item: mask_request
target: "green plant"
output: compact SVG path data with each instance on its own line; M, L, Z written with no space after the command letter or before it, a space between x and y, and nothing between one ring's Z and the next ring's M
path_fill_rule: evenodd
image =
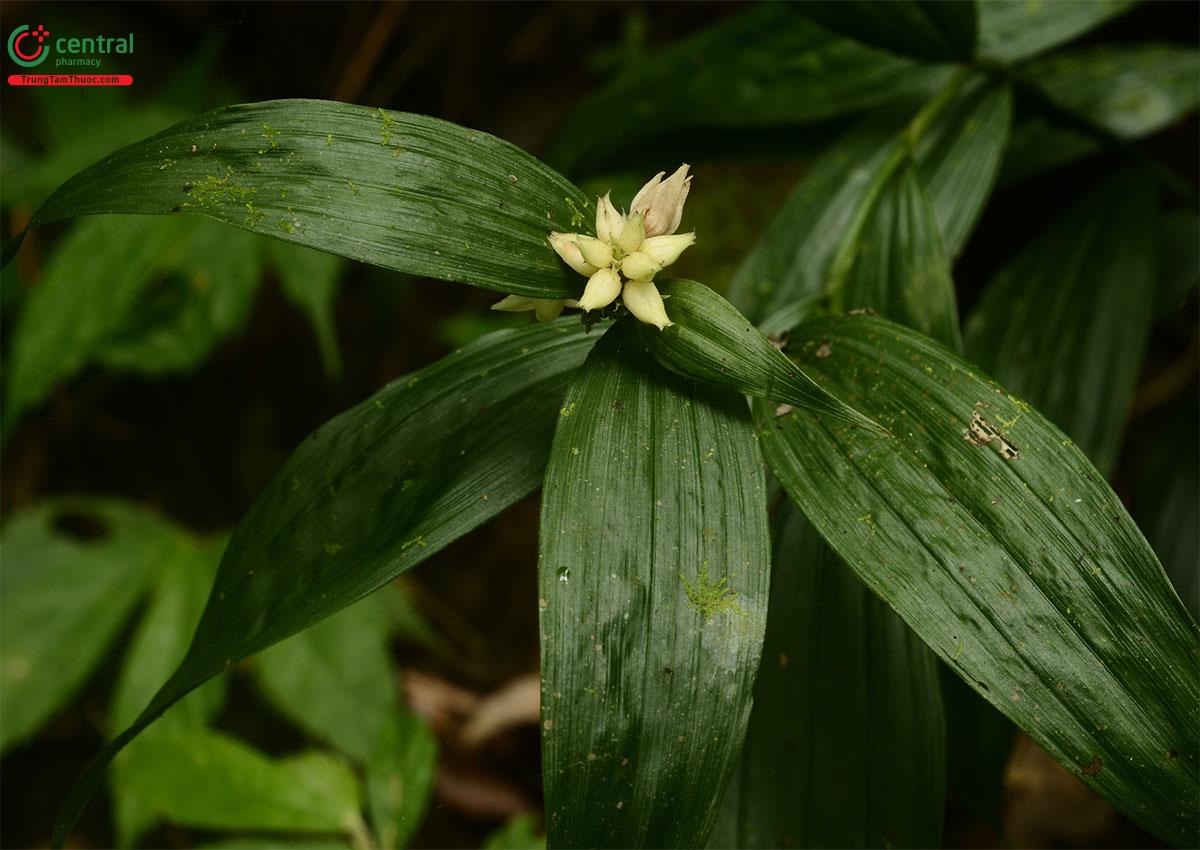
M549 155L564 170L583 175L661 136L808 124L867 112L820 157L736 272L727 300L699 282L654 278L666 311L608 308L599 322L566 319L490 335L390 386L322 427L293 454L231 537L187 655L69 796L55 838L60 845L114 755L170 708L232 665L356 602L542 485L540 572L543 772L549 846L771 845L782 843L936 845L940 835L946 727L938 660L1096 791L1150 831L1184 846L1198 839L1197 628L1149 545L1108 484L1151 322L1195 286L1195 276L1161 274L1163 198L1180 199L1194 241L1194 194L1132 141L1196 107L1196 51L1164 47L1122 48L1156 98L1120 97L1110 52L1038 55L1124 10L1125 4L894 3L763 5L637 64L579 107ZM427 117L324 101L277 101L215 109L120 150L62 184L34 214L29 227L86 214L196 215L386 268L483 287L530 307L582 297L582 280L554 254L551 234L589 232L598 215L592 197L547 165L491 136ZM1117 151L1127 165L1003 268L961 332L951 270L998 180L1027 176L1100 149ZM1010 137L1014 95L1040 111ZM817 726L853 750L831 753L811 733ZM958 694L985 724L997 721L971 694ZM578 250L589 274L615 271Z

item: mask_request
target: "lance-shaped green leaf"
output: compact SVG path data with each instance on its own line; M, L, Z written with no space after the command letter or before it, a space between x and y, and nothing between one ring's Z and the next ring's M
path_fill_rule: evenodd
M145 592L156 571L173 559L180 544L180 533L155 515L117 500L73 498L50 501L15 516L6 523L0 542L5 566L0 573L0 593L4 602L4 614L0 621L0 750L32 734L71 695L98 663Z
M13 339L7 364L4 424L10 428L24 412L41 402L56 384L77 374L127 322L129 314L163 264L166 253L183 240L181 223L138 216L118 221L97 219L81 223L64 239L47 264L36 288L28 295Z
M863 43L899 54L929 61L969 60L973 56L976 40L976 5L974 1L946 3L935 0L892 0L888 2L874 2L870 0L814 0L796 5L796 10L809 17L828 29Z
M562 297L578 292L577 276L561 262L545 240L549 230L576 231L592 216L587 198L568 181L519 148L489 135L433 118L328 101L280 100L226 107L193 117L149 138L119 150L65 182L39 207L29 226L95 213L199 214L274 237L387 268L532 297Z
M867 209L852 238L842 243L842 250L833 260L830 285L834 305L850 309L868 308L942 341L953 349L961 348L955 289L934 210L910 160L899 166L882 186L877 201Z
M1136 4L1130 0L1069 0L1065 2L1014 2L1010 0L978 0L978 52L982 56L1007 62L1015 62L1036 55L1080 36L1132 8Z
M1056 221L994 279L969 321L966 334L967 354L1003 384L1026 399L1071 436L1104 475L1111 473L1119 452L1157 299L1158 238L1159 222L1153 185L1143 178L1125 174L1102 185Z
M1194 49L1152 44L1088 48L1048 57L1022 69L1022 76L1070 114L1126 139L1140 138L1171 125L1198 107L1200 86L1196 72L1200 57ZM1012 142L1006 154L1000 177L1001 184L1015 182L1102 150L1103 145L1095 136L1033 117L1014 129Z
M155 376L192 369L202 362L222 340L244 328L255 302L263 261L262 238L209 221L196 221L191 228L183 228L181 223L160 219L156 223L184 230L180 255L170 261L173 273L168 275L161 286L143 293L137 303L132 304L122 324L100 349L97 356L107 367ZM123 225L123 220L98 220L111 227Z
M432 794L437 768L437 739L423 719L406 711L401 711L388 718L375 742L369 763L366 783L369 812L381 847L390 850L407 846L420 824Z
M789 493L836 552L963 678L1076 775L1144 827L1184 846L1197 841L1200 681L1196 626L1171 588L1158 561L1119 500L1075 445L1036 411L932 340L880 318L861 316L811 321L792 331L803 365L839 396L871 413L893 436L879 436L798 410L779 418L767 404L754 406L768 462Z
M390 616L383 596L396 588L385 588L264 651L253 662L262 691L280 712L316 737L330 742L349 757L364 765L370 758L376 743L398 708L396 677L389 652Z
M1162 248L1156 312L1156 318L1162 318L1181 308L1200 283L1200 245L1195 237L1200 230L1200 215L1190 209L1177 209L1161 217L1161 232Z
M55 829L55 842L60 845L102 777L105 765L125 744L184 695L233 664L353 603L533 491L539 485L566 382L600 334L586 334L568 321L492 334L424 369L393 382L371 398L320 427L290 457L233 534L199 627L184 661L130 728L114 739L81 778L65 802Z
M698 133L810 124L857 113L914 96L928 94L950 74L948 69L920 65L833 35L782 4L761 4L628 66L614 81L576 106L552 145L548 160L570 173L582 173L604 164L618 153L637 148L657 136Z
M734 389L752 396L812 409L867 427L878 427L852 409L822 390L726 300L707 286L693 281L680 279L657 283L667 302L672 325L660 330L647 326L643 329L643 338L650 351L662 365L684 376Z
M536 815L525 813L512 816L504 825L488 836L483 846L485 850L546 850L546 836L541 830L540 820Z
M118 732L131 722L183 658L207 599L225 541L196 542L182 537L171 558L159 566L152 596L123 661L112 700L108 729ZM157 752L153 736L136 740L116 761L111 777L116 845L124 847L135 846L140 836L159 819L155 792L144 793L156 786L159 772L170 762ZM161 720L159 725L184 730L204 730L225 702L226 679L213 679L173 707Z
M1038 85L1055 103L1125 138L1134 138L1155 132L1196 109L1200 102L1200 53L1196 49L1170 45L1142 44L1123 46L1101 46L1061 53L1036 61L1022 70L1023 77Z
M772 601L764 663L756 689L757 700L738 773L726 797L721 846L937 846L943 817L945 738L936 658L902 622L858 581L792 507L785 504L776 530ZM830 287L834 304L876 310L960 347L953 283L935 214L910 160L899 165L887 178L877 199L850 226L857 236L843 240L843 251L833 259ZM795 751L795 758L778 758L785 745Z
M885 604L869 592L818 536L795 506L784 502L775 526L771 597L763 655L746 742L709 847L938 847L943 817L943 717L936 658Z
M664 370L644 352L637 328L619 324L606 334L568 390L545 478L540 536L539 595L542 661L543 779L550 847L701 847L713 823L744 735L765 622L770 563L763 470L744 399L738 394L693 383Z
M1200 449L1195 438L1197 431L1197 409L1194 396L1178 403L1170 413L1156 439L1145 443L1137 474L1134 512L1178 593L1194 617L1200 616L1200 531L1195 520L1200 514Z
M361 833L360 796L357 780L346 764L326 754L313 751L276 761L223 733L168 724L151 729L139 754L139 768L126 787L155 815L170 822L203 829L226 830L242 829L324 833Z
M268 253L279 277L284 295L303 311L311 324L316 338L323 367L328 377L337 378L341 373L341 359L337 341L333 313L338 281L346 264L336 256L287 243L271 240Z
M800 300L825 294L833 278L835 257L853 258L860 252L863 226L898 172L915 156L918 173L924 182L943 237L946 253L953 257L962 247L990 192L1007 135L1012 99L1007 88L991 86L974 78L960 77L905 126L903 117L872 118L850 131L813 165L737 272L730 289L730 300L753 320L758 322Z

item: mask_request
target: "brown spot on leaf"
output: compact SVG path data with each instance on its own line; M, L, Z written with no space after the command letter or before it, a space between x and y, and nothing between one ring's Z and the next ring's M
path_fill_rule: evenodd
M1082 772L1086 776L1094 776L1100 773L1102 769L1102 759L1099 757L1095 757L1089 765L1083 768Z

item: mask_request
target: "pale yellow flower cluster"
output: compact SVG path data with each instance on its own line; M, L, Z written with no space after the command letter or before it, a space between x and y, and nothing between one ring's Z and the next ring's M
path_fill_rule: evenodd
M656 274L676 261L683 251L695 242L695 233L676 234L692 179L688 174L689 165L684 164L665 180L662 171L644 185L634 198L628 215L623 214L612 204L608 194L597 200L596 235L550 232L550 245L572 269L589 278L579 301L543 299L509 296L492 307L496 310L509 311L534 310L539 320L549 321L558 316L565 306L578 307L586 311L607 307L619 297L627 310L638 319L661 329L671 325L662 298L653 282Z

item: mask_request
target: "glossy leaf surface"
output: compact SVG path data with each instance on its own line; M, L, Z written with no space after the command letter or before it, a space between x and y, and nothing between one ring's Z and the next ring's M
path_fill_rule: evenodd
M936 658L883 601L876 598L828 548L793 504L783 503L775 524L771 598L763 657L746 742L717 827L708 847L937 847L941 836L944 728Z
M770 563L763 470L744 398L729 391L706 388L666 372L643 350L636 327L617 324L598 345L567 393L546 474L540 531L539 606L541 610L543 769L549 847L693 847L705 842L742 743L765 622Z
M836 551L955 671L1081 779L1146 828L1183 845L1197 839L1197 723L1200 706L1196 626L1168 583L1162 568L1122 505L1078 448L1032 408L926 337L881 319L863 316L810 321L792 333L803 366L835 393L873 413L893 436L876 436L797 411L780 418L767 405L755 405L768 462L789 493Z
M289 459L234 533L187 657L134 724L111 743L80 780L65 803L54 835L59 844L100 780L108 760L175 701L235 662L292 635L368 594L534 490L541 479L555 418L568 380L600 333L585 334L569 319L554 324L492 334L418 372L395 381L374 396L319 428Z
M577 231L594 217L587 198L572 184L525 152L493 136L429 117L328 101L281 100L224 107L189 119L133 145L120 149L62 184L35 213L30 226L96 213L200 214L250 230L395 270L533 297L562 297L579 291L577 276L559 260L545 239L550 230Z

